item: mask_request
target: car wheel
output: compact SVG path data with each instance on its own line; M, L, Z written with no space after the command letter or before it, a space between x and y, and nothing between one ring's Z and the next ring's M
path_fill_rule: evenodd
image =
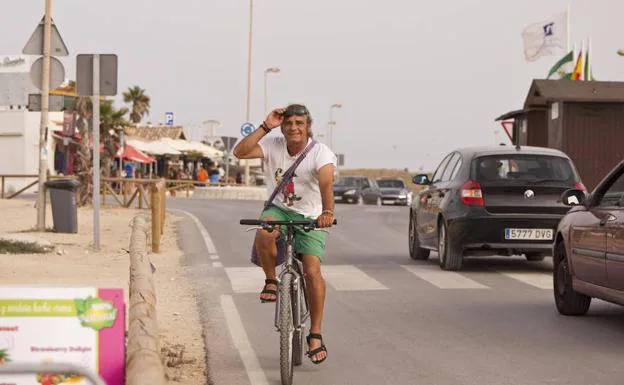
M463 259L463 253L457 251L452 245L448 238L448 234L447 227L443 220L441 220L438 227L438 251L440 268L444 270L454 271L461 270Z
M553 280L553 285L555 301L557 309L561 315L577 316L584 315L588 312L591 302L591 297L585 295L574 291L572 284L572 277L570 272L567 258L563 242L557 244L554 257Z
M545 255L544 255L540 253L535 253L531 252L529 253L525 253L525 257L527 260L528 261L535 262L542 261L545 259Z
M414 260L427 260L430 255L430 250L421 248L417 233L415 221L412 217L412 215L410 215L408 240L409 238L409 249L410 257Z

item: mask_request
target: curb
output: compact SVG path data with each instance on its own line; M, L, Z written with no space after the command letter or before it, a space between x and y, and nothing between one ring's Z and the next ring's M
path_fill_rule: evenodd
M148 255L148 227L146 218L141 213L132 219L132 231L130 243L130 275L129 284L128 339L126 351L126 385L137 385L148 384L155 385L162 385L166 383L164 366L161 359L156 307L156 294L153 279L153 274Z

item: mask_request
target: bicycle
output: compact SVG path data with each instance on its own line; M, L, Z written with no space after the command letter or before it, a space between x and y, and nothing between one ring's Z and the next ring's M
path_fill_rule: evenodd
M293 377L293 365L301 366L305 339L305 324L309 319L309 313L305 282L303 278L303 264L296 256L294 245L294 226L301 226L304 231L327 231L318 228L313 220L299 221L241 219L239 224L257 226L246 230L262 229L269 232L275 231L274 226L286 226L286 256L283 269L278 276L278 293L275 312L275 326L280 335L280 371L282 384L291 385ZM291 304L284 307L283 304ZM333 224L338 223L335 219Z

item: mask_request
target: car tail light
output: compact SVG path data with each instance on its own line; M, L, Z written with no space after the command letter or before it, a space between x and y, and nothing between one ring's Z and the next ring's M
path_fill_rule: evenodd
M581 182L580 181L575 183L575 188L584 192L587 192L585 185Z
M480 184L472 180L468 180L462 187L461 194L461 202L467 205L484 206L484 201Z

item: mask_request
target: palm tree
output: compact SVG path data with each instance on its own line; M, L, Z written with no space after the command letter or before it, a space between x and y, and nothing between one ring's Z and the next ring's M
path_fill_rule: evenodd
M130 87L127 91L123 93L123 99L125 103L131 103L131 107L130 120L134 123L140 123L144 116L149 115L150 105L150 97L145 93L145 89L143 89L138 86Z
M79 97L75 98L71 107L72 111L76 112L77 116L76 125L81 137L79 149L77 153L75 169L75 174L78 175L81 183L79 194L80 198L78 205L82 206L90 202L92 197L92 191L93 157L91 144L92 142L93 122L92 118L93 112L92 97ZM103 175L108 176L112 168L112 161L116 153L115 140L112 135L117 133L129 123L123 118L128 112L128 108L123 107L117 110L113 104L113 100L103 99L100 104L100 136L101 140L104 144L104 148L101 159L101 169ZM72 81L67 88L70 90L75 90L75 82Z

